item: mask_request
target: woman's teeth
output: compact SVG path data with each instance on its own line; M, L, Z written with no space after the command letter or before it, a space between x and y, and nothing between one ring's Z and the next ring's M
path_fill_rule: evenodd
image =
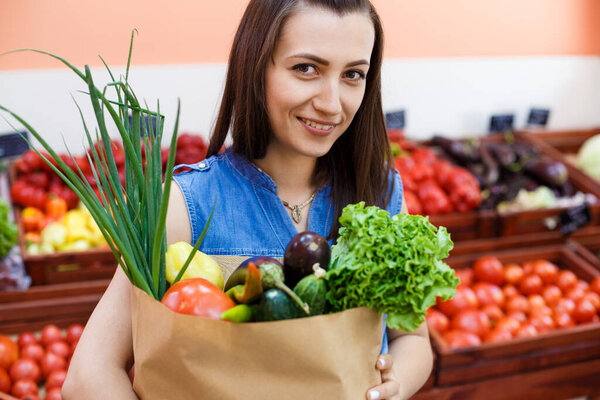
M333 125L323 125L307 119L301 118L302 121L306 124L314 128L321 130L330 130L335 126Z

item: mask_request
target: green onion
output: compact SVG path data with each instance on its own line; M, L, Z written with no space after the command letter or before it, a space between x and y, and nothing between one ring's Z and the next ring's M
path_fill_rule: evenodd
M159 301L166 291L165 264L166 241L165 226L175 155L180 108L178 103L177 115L171 140L165 176L162 172L161 143L163 137L164 117L160 112L160 106L157 101L157 111L151 111L148 106L142 107L128 81L134 33L131 38L125 77L123 81L115 79L110 69L102 59L112 81L101 90L95 85L88 65L81 71L64 59L48 52L34 49L17 49L4 54L20 51L31 51L48 55L60 61L73 71L86 83L96 122L95 136L97 147L79 106L76 101L89 147L88 158L101 195L99 199L78 166L76 172L71 170L39 133L19 115L1 105L0 109L8 113L29 131L49 154L49 158L30 145L79 197L83 204L87 207L103 234L112 252L131 282ZM125 153L125 188L121 184L107 127L108 122L113 122L120 135ZM205 235L212 218L212 212L198 241L176 279L177 282L183 275ZM156 124L147 128L145 120L156 116ZM108 99L106 93L114 89L117 100ZM144 143L145 164L142 157L141 139ZM128 120L131 113L131 126Z

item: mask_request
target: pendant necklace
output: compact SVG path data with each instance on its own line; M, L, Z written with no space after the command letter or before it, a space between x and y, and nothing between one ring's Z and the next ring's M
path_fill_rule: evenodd
M291 216L294 221L296 224L300 223L302 219L301 212L302 210L312 202L316 194L316 192L311 195L311 197L304 202L300 204L295 205L291 205L287 202L283 200L281 200L284 206L291 210Z

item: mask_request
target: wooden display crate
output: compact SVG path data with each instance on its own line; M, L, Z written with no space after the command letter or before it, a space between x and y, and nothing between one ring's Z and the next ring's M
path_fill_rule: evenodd
M441 214L429 216L430 222L437 226L444 226L450 234L453 241L459 241L474 240L480 238L496 237L497 215L494 211L488 210L474 211L466 213Z
M567 241L567 245L571 250L584 259L591 265L600 271L600 226L596 230L590 231L589 235L575 237L571 238Z
M435 387L461 385L472 382L556 367L596 360L600 357L600 322L541 334L535 337L516 339L499 343L487 343L480 346L460 349L452 349L447 346L439 334L431 332L432 344L437 355L435 370ZM563 244L524 249L499 251L492 253L504 263L512 262L521 263L538 259L546 259L555 263L562 269L572 270L579 278L588 281L600 275L600 271L595 269ZM457 269L469 267L481 254L465 254L449 257L448 264ZM600 364L598 369L593 372L600 377Z

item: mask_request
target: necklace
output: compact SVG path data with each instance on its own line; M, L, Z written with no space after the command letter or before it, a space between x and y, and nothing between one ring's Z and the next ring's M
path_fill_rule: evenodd
M291 216L295 223L297 224L301 222L302 218L301 213L302 209L303 209L312 202L316 194L316 192L315 192L306 201L300 204L295 205L291 205L287 202L283 200L281 200L284 206L291 210Z

